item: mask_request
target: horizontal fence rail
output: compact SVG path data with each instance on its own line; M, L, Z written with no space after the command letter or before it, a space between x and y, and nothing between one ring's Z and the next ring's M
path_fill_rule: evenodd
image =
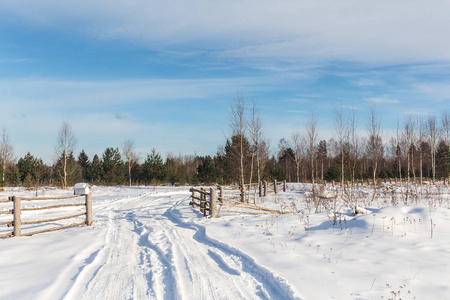
M287 186L286 181L278 183L275 179L273 183L263 182L255 184L249 184L239 187L234 186L228 187L220 186L218 189L214 188L210 188L207 190L204 188L190 188L191 200L189 204L194 208L199 207L201 213L205 216L209 216L213 218L217 217L218 212L230 212L256 214L291 213L287 212L263 207L256 205L256 197L266 197L269 193L273 193L277 194L281 191L286 192ZM253 198L254 204L250 203L250 198ZM225 207L237 209L242 209L238 210L226 209Z
M70 227L84 225L91 226L93 222L92 199L92 193L87 194L63 197L53 197L31 198L22 198L15 196L9 197L9 200L0 200L0 203L4 203L13 202L13 209L0 211L0 214L13 214L13 221L0 222L0 226L6 225L9 227L14 227L12 232L0 234L0 238L16 236L29 236L40 233L45 232L53 231ZM66 207L79 207L81 206L85 207L85 211L81 213L53 218L29 221L22 221L21 218L22 211L32 211L51 210ZM35 231L26 233L22 233L22 225L31 225L47 223L75 218L85 215L86 216L85 221ZM78 203L62 204L39 207L27 208L21 208L21 201L62 200L82 197L83 196L85 199L84 203Z

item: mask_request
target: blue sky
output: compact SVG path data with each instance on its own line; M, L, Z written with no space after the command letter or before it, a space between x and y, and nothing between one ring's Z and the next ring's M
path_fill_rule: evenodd
M17 159L29 152L51 163L57 132L63 121L70 123L78 139L77 154L83 148L91 158L96 153L100 155L106 147L120 147L125 139L133 138L142 158L154 147L161 153L213 155L228 135L230 106L238 91L248 99L255 98L260 108L266 135L275 151L280 137L288 138L295 129L303 130L311 110L317 115L320 139L328 139L333 136L333 111L341 105L348 113L352 108L357 112L359 131L365 132L369 105L375 105L386 135L391 133L397 122L408 114L438 115L450 109L450 40L448 36L450 3L442 1L267 1L148 1L120 1L116 0L66 1L44 0L40 1L4 0L0 6L0 125L6 127L13 142Z

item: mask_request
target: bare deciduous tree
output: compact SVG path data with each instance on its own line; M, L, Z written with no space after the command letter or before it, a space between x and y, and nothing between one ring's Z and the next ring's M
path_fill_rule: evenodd
M262 138L259 143L257 148L258 154L257 156L258 160L257 164L259 181L261 181L261 174L265 167L268 160L269 160L270 144L268 140L264 138Z
M334 120L336 133L338 137L339 149L340 154L341 158L341 186L344 187L344 178L345 174L344 165L344 145L348 139L347 126L342 106L342 103L339 108L335 110L335 118Z
M355 175L358 158L360 149L359 142L359 138L356 131L356 125L357 127L356 118L356 112L352 110L352 115L350 121L350 130L351 140L352 148L351 146L352 152L352 168L351 172L352 180L352 185L354 185Z
M445 142L447 146L450 146L450 113L448 112L444 112L443 114L442 112L441 124L442 134Z
M6 171L11 163L13 162L13 156L14 156L12 143L10 139L7 131L5 127L4 126L2 134L1 149L1 154L0 161L2 165L2 182L5 182L5 179Z
M373 182L376 187L376 175L378 164L379 157L381 153L382 143L381 133L380 128L380 122L376 114L375 108L372 105L370 108L370 113L368 127L368 153L372 159L373 167Z
M299 130L295 131L294 131L291 137L292 142L292 146L294 153L294 159L296 167L296 180L299 184L300 180L300 169L303 153L304 151L303 146L304 148L303 142L303 138Z
M76 146L77 140L75 136L69 123L64 121L59 130L57 140L57 144L55 150L57 160L61 160L62 164L62 171L60 175L61 183L64 190L67 186L67 178L70 171L67 168L67 164L69 155L73 154Z
M411 169L412 169L414 181L415 181L414 160L414 155L415 133L415 120L410 114L405 121L404 126L404 139L406 148L407 168L407 186L406 203L408 200L409 193L410 177Z
M239 183L243 188L245 183L244 176L244 148L243 150L244 144L244 140L247 124L245 113L245 100L243 95L238 92L235 98L234 102L231 108L231 130L233 136L237 136L239 140L240 162L239 166L240 166L239 174L240 176L240 181Z
M435 183L436 171L436 163L435 156L436 150L437 136L436 117L434 116L430 116L427 121L427 130L428 138L431 150L431 154L432 174L432 180L433 184Z
M249 183L252 183L253 172L254 166L254 160L256 157L257 171L257 179L259 184L261 179L260 168L260 160L258 148L259 148L259 144L262 138L262 123L259 111L255 99L252 99L252 113L250 122L249 126L252 143L251 150L251 161L250 178Z
M404 195L402 177L402 169L401 165L402 159L402 143L403 145L402 139L402 135L400 131L400 122L401 121L397 120L397 128L395 142L395 148L394 152L397 158L398 170L402 199L403 202L404 198Z
M315 114L311 111L310 117L307 122L306 129L306 136L308 144L308 153L310 157L311 169L312 190L314 203L316 208L316 213L319 208L319 203L318 198L316 194L315 187L315 164L314 166L315 159L315 149L318 135L317 130L317 120Z
M138 157L134 149L134 140L132 139L126 139L123 144L122 152L126 160L127 167L128 173L128 183L130 187L132 183L131 172L132 168L138 161Z
M422 116L418 118L418 128L419 132L418 134L419 154L419 166L420 178L421 196L423 193L423 150L424 152L423 145L424 141L425 143L426 137L426 130L424 120Z

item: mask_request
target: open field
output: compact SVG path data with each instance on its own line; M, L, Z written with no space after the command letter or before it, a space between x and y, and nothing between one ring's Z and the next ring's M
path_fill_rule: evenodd
M450 292L450 246L450 189L443 185L426 185L421 194L414 186L407 200L399 185L381 185L373 198L373 187L359 187L347 192L328 186L320 191L321 201L317 209L312 198L310 184L289 184L287 192L256 199L260 206L292 212L288 214L250 215L218 211L218 219L208 219L189 206L189 187L93 187L94 227L78 227L26 237L0 239L0 299L256 299L447 299ZM7 187L0 195L1 200L13 195L24 197L35 196L35 192ZM71 190L44 189L37 192L41 196L66 196L72 194ZM29 212L21 218L38 219L37 213ZM364 213L353 216L352 209L355 205ZM60 213L72 214L75 210L71 208L62 208ZM0 222L8 221L9 215L0 215ZM0 234L12 229L1 226ZM9 203L0 205L0 210L6 210Z

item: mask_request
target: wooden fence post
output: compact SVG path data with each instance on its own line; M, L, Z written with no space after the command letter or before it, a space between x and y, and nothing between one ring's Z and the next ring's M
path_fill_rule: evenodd
M259 192L259 197L262 197L263 193L262 188L262 183L260 180L258 184Z
M191 195L191 201L190 205L191 204L193 208L196 208L195 196L195 192L193 188L190 189Z
M264 181L264 197L267 197L268 190L267 192L268 188L268 184L267 181Z
M224 193L224 191L223 186L220 186L220 196L219 200L221 204L222 203L224 202L224 196L225 198Z
M277 194L277 181L275 178L274 183L274 193Z
M205 189L203 188L201 188L200 199L201 199L200 202L200 210L204 215L205 217L206 215L206 198Z
M20 198L15 196L12 197L13 203L13 217L14 233L13 231L14 236L21 236L21 219Z
M92 193L89 193L85 195L86 214L86 224L87 226L91 226L93 222L92 202Z
M211 218L215 218L216 216L216 200L217 202L216 195L216 190L213 188L211 188L210 191L210 216Z
M283 192L286 192L287 188L287 185L286 180L284 180L283 185Z
M241 198L241 202L245 202L245 186L243 183L241 186L241 192L240 196Z

